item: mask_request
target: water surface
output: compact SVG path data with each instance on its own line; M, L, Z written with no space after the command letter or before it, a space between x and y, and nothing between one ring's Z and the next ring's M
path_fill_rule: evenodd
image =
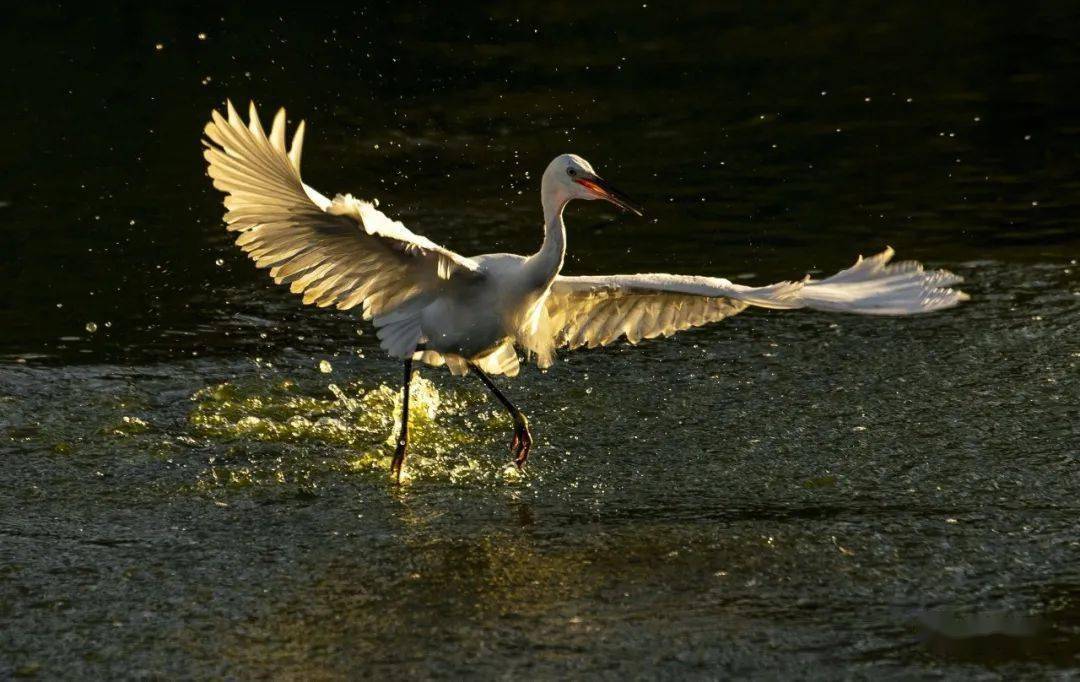
M19 8L1 30L5 90L0 208L0 676L196 676L344 678L356 675L698 677L1070 675L1080 667L1080 379L1078 18L1070 3L924 10L806 3L736 12L689 1L672 8L650 2L614 7L577 3L415 11L393 6L334 12L238 9L174 12L124 5L91 13L63 3ZM534 423L539 446L523 476L508 468L509 423L478 382L425 368L414 398L414 446L405 487L388 482L399 365L381 356L371 328L351 314L307 309L250 265L222 229L220 197L206 179L198 141L209 110L228 96L308 119L304 177L319 190L372 196L413 229L466 254L537 249L541 235L537 179L551 156L574 150L648 207L642 220L591 203L570 208L568 273L663 272L714 274L753 284L836 270L884 247L964 275L971 302L951 312L900 320L758 310L666 340L567 354L548 373L529 368L505 386Z

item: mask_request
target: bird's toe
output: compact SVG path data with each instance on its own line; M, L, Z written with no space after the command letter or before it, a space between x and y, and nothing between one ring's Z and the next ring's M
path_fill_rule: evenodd
M512 451L515 457L514 462L517 468L521 469L525 464L527 460L533 444L533 439L531 433L526 425L522 425L515 430L514 442L512 447Z

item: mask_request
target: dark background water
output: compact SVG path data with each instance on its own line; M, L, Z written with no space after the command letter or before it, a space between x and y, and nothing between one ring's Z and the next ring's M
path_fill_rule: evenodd
M509 4L154 8L135 3L89 9L70 2L10 7L0 28L0 282L0 676L285 675L328 679L377 672L413 675L858 676L1072 674L1080 667L1080 536L1077 531L1080 448L1080 265L1080 12L1073 3L910 4L638 2ZM535 250L540 240L538 176L554 154L576 151L648 207L643 221L594 205L571 208L568 273L662 271L720 275L760 283L838 269L882 247L964 275L972 302L952 312L901 320L757 311L664 341L572 354L546 374L530 368L507 386L536 424L540 445L524 479L504 471L506 425L478 385L424 370L413 481L399 492L386 479L397 368L350 314L307 309L255 270L230 242L200 154L201 126L226 97L308 120L304 178L321 191L373 196L411 228L463 253Z

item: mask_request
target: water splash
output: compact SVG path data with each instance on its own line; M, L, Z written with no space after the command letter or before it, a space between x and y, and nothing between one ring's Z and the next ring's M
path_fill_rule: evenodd
M123 415L117 423L105 428L104 432L109 435L121 437L129 437L148 432L151 428L150 424L146 421L136 416Z
M306 390L289 378L271 384L248 382L226 382L201 389L192 396L194 406L187 418L195 437L232 445L226 454L213 456L199 486L205 490L221 488L235 489L269 485L296 484L304 494L312 493L332 477L355 474L386 476L400 424L401 390L384 384L372 387L358 381ZM430 478L455 481L502 480L512 482L521 479L516 471L509 475L489 453L497 452L493 441L505 437L506 423L486 402L474 401L463 393L441 392L431 381L419 376L412 381L410 404L410 453L404 477L412 481ZM271 450L261 446L270 442L282 445Z

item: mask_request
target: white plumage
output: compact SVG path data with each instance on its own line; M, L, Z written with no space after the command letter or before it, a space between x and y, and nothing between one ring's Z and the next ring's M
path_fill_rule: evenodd
M717 321L753 306L777 309L805 308L872 315L908 315L950 308L968 296L948 287L961 279L945 270L926 271L916 262L889 263L894 251L888 249L826 279L783 282L761 287L742 286L721 278L657 274L574 277L560 275L567 242L562 210L571 199L603 199L639 213L627 197L600 178L585 160L570 154L558 156L544 173L540 189L545 223L543 246L534 255L494 254L466 258L438 245L384 215L372 203L341 194L330 200L302 182L299 170L305 123L300 123L286 149L285 111L279 110L267 136L252 103L246 125L229 102L226 117L215 111L205 129L205 155L215 187L224 192L228 230L239 232L236 243L278 283L303 296L304 303L347 310L359 306L376 327L382 349L406 362L406 393L411 360L446 366L457 375L474 368L515 418L515 453L521 465L532 442L524 416L492 385L486 374L518 374L517 346L527 350L542 368L551 365L557 348L599 347L623 338L632 343ZM406 424L394 467L399 474L407 436Z
M965 293L943 288L961 279L946 271L927 272L916 261L888 264L894 252L888 248L872 258L860 258L852 267L824 280L805 279L797 282L784 282L764 287L747 287L719 278L655 274L580 277L557 276L553 284L546 308L551 319L557 344L571 347L606 345L623 336L631 343L719 320L738 313L750 306L778 309L812 308L817 310L875 315L907 315L949 307L966 298Z

